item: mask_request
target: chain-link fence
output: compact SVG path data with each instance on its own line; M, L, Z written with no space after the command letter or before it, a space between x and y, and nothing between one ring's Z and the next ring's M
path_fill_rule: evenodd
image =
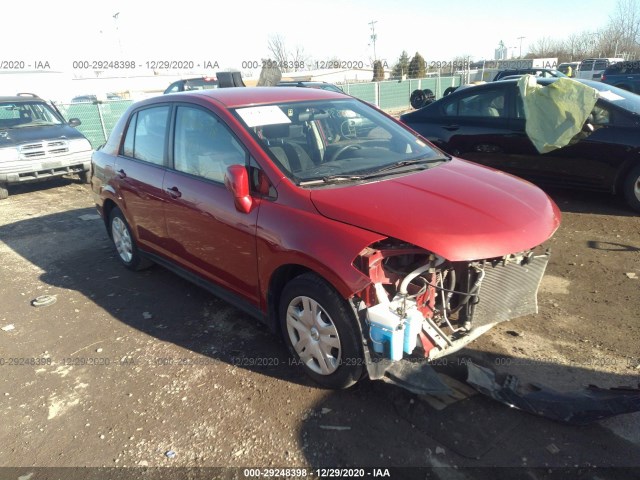
M459 75L449 77L436 77L398 81L369 82L346 84L341 87L346 93L375 105L384 110L398 110L410 108L410 94L417 89L424 90L429 89L437 98L441 98L446 88L459 86L461 82ZM104 144L109 134L122 114L133 102L128 100L120 101L90 102L83 103L61 104L56 105L66 119L77 118L83 122L76 128L87 137L94 149Z
M72 118L78 118L82 122L77 128L90 142L93 148L96 149L105 143L108 136L118 120L132 102L128 100L122 101L90 102L83 103L61 104L56 105L67 121Z

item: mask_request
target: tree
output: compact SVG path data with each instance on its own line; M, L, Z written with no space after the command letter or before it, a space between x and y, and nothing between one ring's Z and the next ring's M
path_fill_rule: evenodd
M640 0L618 0L616 7L607 24L597 31L585 31L570 35L566 40L558 40L547 37L539 39L531 46L525 58L548 57L557 57L559 62L572 61L590 57L616 57L637 58L640 54Z
M288 54L285 43L284 38L277 34L269 37L268 44L268 49L271 53L273 58L277 63L279 65L286 66L288 58ZM288 69L282 68L281 70L284 72L288 72Z
M384 80L384 68L382 63L380 60L376 60L373 64L373 77L372 81L376 82Z
M394 66L392 70L392 76L398 78L399 78L408 73L409 65L410 60L406 51L403 51L397 62Z
M426 63L423 57L417 52L416 53L409 63L408 68L408 78L424 78L426 75Z
M602 40L608 51L614 54L622 52L636 56L640 51L640 0L618 0L614 14L610 18Z

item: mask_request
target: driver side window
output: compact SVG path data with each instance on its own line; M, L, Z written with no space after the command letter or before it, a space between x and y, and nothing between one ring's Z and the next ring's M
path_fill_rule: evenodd
M177 110L176 120L174 150L174 168L179 171L222 183L228 166L236 164L245 165L247 156L244 150L235 138L219 120L211 113L199 108L179 106Z

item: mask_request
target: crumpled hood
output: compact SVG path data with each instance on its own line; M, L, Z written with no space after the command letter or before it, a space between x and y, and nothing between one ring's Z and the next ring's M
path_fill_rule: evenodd
M35 126L31 127L27 126L23 127L6 129L0 128L0 147L7 147L20 145L25 143L56 139L66 139L68 140L85 137L77 129L65 124L59 125Z
M310 198L320 213L329 218L414 244L452 261L459 261L498 257L532 248L546 241L559 226L560 213L557 207L541 189L525 181L504 173L455 158L449 162L424 171L371 183L312 190Z

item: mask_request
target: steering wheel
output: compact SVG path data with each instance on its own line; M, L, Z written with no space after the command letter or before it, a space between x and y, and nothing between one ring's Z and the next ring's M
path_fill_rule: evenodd
M363 148L359 145L355 144L347 144L349 145L345 145L334 152L331 156L329 160L327 160L327 163L335 161L340 155L349 149L359 149Z

